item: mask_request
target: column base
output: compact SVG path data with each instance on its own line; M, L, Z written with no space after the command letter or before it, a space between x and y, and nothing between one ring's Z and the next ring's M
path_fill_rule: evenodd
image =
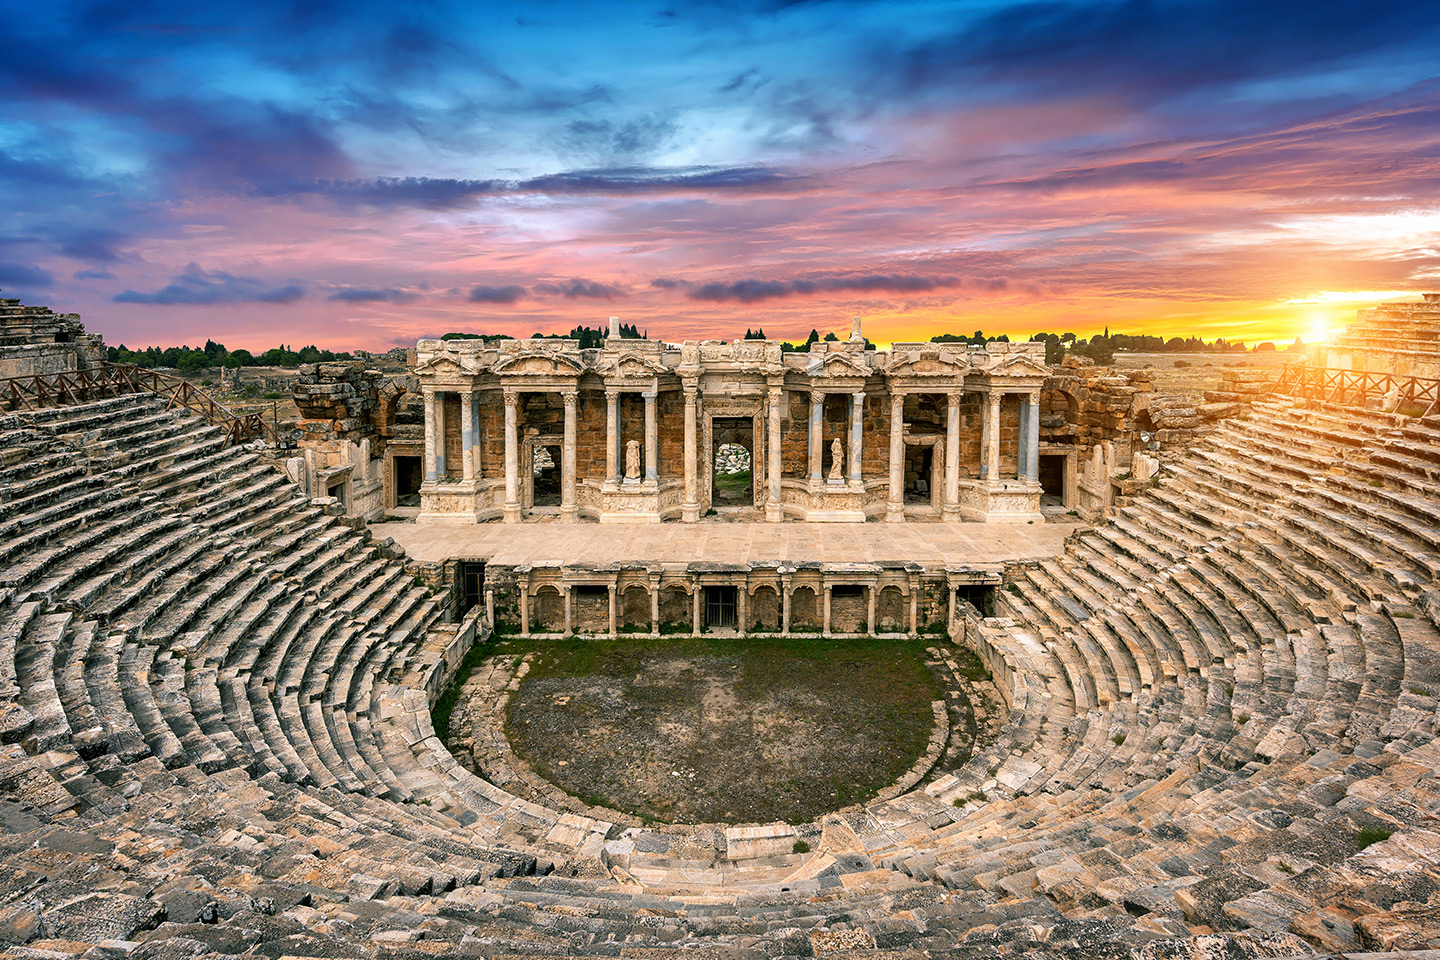
M943 505L942 510L942 520L952 522L960 521L964 519L959 503L948 503Z
M782 522L784 518L783 505L777 501L771 501L765 505L765 522Z
M570 505L562 505L560 515L562 522L575 522L578 518L578 508L572 504Z
M699 521L701 514L700 504L696 503L683 503L681 507L681 521L691 523Z
M885 522L891 523L904 522L905 520L903 503L887 502L886 507Z
M522 509L519 503L507 503L503 506L503 522L508 523L517 523L521 522L522 516Z

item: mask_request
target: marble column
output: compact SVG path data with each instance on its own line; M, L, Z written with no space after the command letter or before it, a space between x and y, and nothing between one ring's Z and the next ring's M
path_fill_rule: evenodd
M518 411L518 392L512 389L506 389L503 394L505 414L505 499L503 510L503 520L508 523L519 522L521 518L521 509L519 499L519 457L517 429Z
M607 389L605 394L607 403L606 435L607 439L606 452L606 474L608 482L615 483L619 481L619 459L618 455L619 433L619 413L618 408L619 392Z
M654 390L642 394L645 406L644 477L645 481L658 481L658 438L656 418L656 406L657 394Z
M1028 403L1023 400L1019 403L1018 418L1018 438L1016 446L1016 479L1024 479L1028 472L1027 458L1028 454L1028 423L1030 411Z
M822 635L827 636L831 636L831 611L832 589L831 585L827 583L823 587Z
M1000 405L1001 395L996 393L986 393L984 401L984 410L982 424L982 442L984 465L984 476L987 481L999 480L1000 442Z
M461 394L462 480L468 483L474 481L474 459L473 452L475 443L474 420L474 396L472 392L466 391Z
M891 394L890 413L889 478L886 517L886 522L900 522L904 521L903 460L904 453L903 434L903 421L904 393L895 392Z
M470 396L471 400L471 425L473 440L471 459L472 476L477 480L481 478L483 470L483 463L481 455L482 443L481 416L481 407L478 396L472 392Z
M564 408L563 443L561 458L562 489L561 494L561 520L572 521L576 519L578 510L576 500L577 413L578 395L577 391L567 391L561 394Z
M618 583L607 584L608 604L608 634L613 639L617 634L617 603Z
M530 631L529 617L530 595L528 583L522 583L520 586L519 611L520 621L520 631L521 635L528 635Z
M788 580L782 578L781 586L781 633L787 636L790 632L792 589Z
M652 576L650 583L650 598L651 634L659 635L660 630L660 615L659 611L660 585L659 578Z
M956 589L954 585L947 582L948 599L947 632L954 627L956 615Z
M867 633L873 636L876 631L876 585L872 584L867 587Z
M749 595L746 585L737 586L737 596L736 613L737 619L736 626L737 632L743 635L748 632L748 605Z
M768 496L765 519L770 522L778 522L783 520L783 508L781 502L781 406L783 391L779 385L770 386L768 397L769 402L767 432L768 455L767 476Z
M918 600L919 586L917 580L912 576L910 583L909 598L909 633L912 637L918 635Z
M435 423L435 415L436 397L433 390L425 390L423 394L424 402L424 478L426 482L435 482L438 478L435 458L437 445L434 427Z
M704 587L698 584L693 587L692 596L692 634L698 637L702 631L702 607Z
M435 402L433 407L434 415L434 430L435 436L434 455L436 479L443 482L446 476L445 412L444 393L438 391L433 394Z
M810 399L810 408L808 442L808 459L809 475L812 482L819 483L822 479L823 409L825 394L821 391L811 391L809 395Z
M564 635L568 636L573 633L572 598L572 589L567 585L563 585L564 619Z
M849 478L851 483L859 484L862 480L863 413L865 396L864 392L856 392L852 397L850 422L849 461Z
M959 435L960 415L960 395L951 392L947 397L947 419L944 498L943 515L948 519L953 519L958 514L959 504L960 443Z
M700 512L698 500L697 468L698 446L697 434L698 429L698 383L683 384L685 404L684 437L684 500L682 504L682 522L696 522L699 518Z
M1038 481L1038 465L1040 434L1040 411L1038 394L1029 394L1022 408L1028 411L1025 434L1023 440L1026 450L1026 467L1023 478L1033 482Z

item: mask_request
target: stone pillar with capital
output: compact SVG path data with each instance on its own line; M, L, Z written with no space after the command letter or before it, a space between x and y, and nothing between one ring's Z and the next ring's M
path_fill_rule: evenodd
M781 633L787 636L790 632L791 620L791 608L792 588L788 576L782 575L781 586L781 601L782 605L781 616Z
M471 466L472 476L478 480L482 477L483 470L483 463L481 455L483 443L481 424L481 404L478 402L479 398L472 391L471 396L471 426L474 443L471 454Z
M642 393L645 406L645 438L644 447L645 467L644 480L649 481L658 481L658 436L656 418L656 406L657 394L654 390Z
M445 430L446 422L445 413L444 392L437 391L433 394L434 432L435 436L434 449L434 457L436 476L436 480L443 482L446 478L446 451Z
M918 617L918 605L919 585L918 576L911 574L909 588L909 635L913 637L918 635L919 630Z
M693 588L692 597L692 634L698 637L702 631L702 600L704 588L697 583Z
M660 594L660 579L658 575L652 574L650 578L650 614L651 626L650 633L658 636L660 631L660 610L659 606Z
M999 479L1000 456L1000 411L1001 395L993 392L985 394L984 417L982 431L982 442L984 449L984 473L986 481L995 481Z
M529 635L530 631L529 615L530 599L531 601L530 587L527 575L527 579L519 584L520 592L519 604L520 630L521 635Z
M830 584L826 583L823 588L822 635L827 637L831 635L831 612L832 588Z
M1038 465L1040 434L1040 411L1038 394L1029 394L1022 408L1028 411L1025 434L1022 440L1026 450L1026 466L1023 479L1033 482L1038 482Z
M685 404L684 437L684 500L682 504L682 522L694 522L699 519L700 513L697 476L698 442L697 438L698 428L698 382L687 381L683 385Z
M617 483L619 478L619 413L618 409L619 391L607 389L605 393L607 405L606 434L607 439L606 452L606 478L609 483Z
M811 483L819 483L822 479L823 404L825 395L823 391L813 390L809 393L810 405L808 444L808 464Z
M503 393L505 415L505 501L503 509L503 521L508 523L519 522L521 518L521 508L519 500L519 481L518 416L518 391L506 388Z
M783 509L781 500L781 405L783 390L779 385L771 385L768 394L768 404L767 444L768 448L767 481L768 494L765 515L765 519L770 522L780 522L783 518Z
M959 431L960 419L960 395L952 392L947 395L947 417L944 500L941 514L947 519L955 519L959 512L959 491L960 445Z
M742 583L737 588L737 601L736 610L737 619L736 628L738 633L742 635L748 633L748 605L749 595L747 586Z
M616 582L607 585L608 603L608 635L613 639L617 634L617 609L618 577Z
M873 583L866 587L867 595L867 633L873 636L876 631L876 584Z
M853 394L850 421L849 477L850 483L857 484L862 482L863 415L865 395L863 391Z
M473 452L476 441L474 426L474 394L468 390L461 393L462 479L468 483L474 481L474 459Z
M572 594L572 588L568 585L563 585L564 615L564 633L567 637L573 633Z
M577 415L578 391L566 391L561 394L564 410L563 443L561 454L561 520L572 521L576 519L578 511L576 499Z
M886 522L904 522L904 493L903 489L904 471L903 459L904 455L903 428L904 393L895 392L891 394L890 413L889 478L889 487L887 497Z
M423 394L424 404L424 481L434 483L438 478L438 473L436 467L436 457L437 441L435 433L435 418L436 396L433 390L425 390Z

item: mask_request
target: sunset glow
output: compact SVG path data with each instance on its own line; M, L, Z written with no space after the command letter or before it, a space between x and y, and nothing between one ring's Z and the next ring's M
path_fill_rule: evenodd
M1440 4L1318 2L1301 7L1227 0L1139 3L774 2L598 4L137 3L10 4L0 76L0 289L84 317L89 328L133 347L217 339L234 348L312 342L335 349L384 349L453 330L529 335L617 316L665 339L739 336L749 326L786 339L846 327L856 313L880 344L942 333L1126 332L1285 342L1333 335L1364 306L1440 288Z

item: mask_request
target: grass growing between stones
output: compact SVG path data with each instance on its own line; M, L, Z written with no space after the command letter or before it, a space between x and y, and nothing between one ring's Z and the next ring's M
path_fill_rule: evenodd
M930 703L941 696L925 660L925 642L806 638L776 639L670 637L644 640L623 638L552 642L505 640L491 645L492 656L533 655L527 674L509 704L505 728L514 752L544 777L576 797L650 820L685 823L806 822L830 810L866 799L904 774L923 752L933 727Z

